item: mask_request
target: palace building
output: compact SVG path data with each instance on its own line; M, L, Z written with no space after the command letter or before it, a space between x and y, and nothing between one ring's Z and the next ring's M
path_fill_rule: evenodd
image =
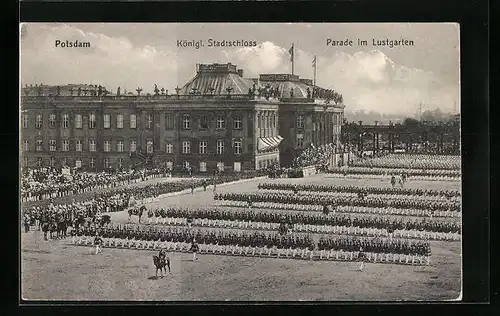
M91 171L98 171L109 168L126 168L149 162L170 169L187 168L196 173L215 170L238 171L262 169L273 163L287 165L300 150L308 146L332 143L338 145L344 106L335 92L314 86L311 81L287 74L265 74L253 79L244 78L242 70L230 64L198 64L195 76L181 88L176 88L174 93L155 87L153 94L143 94L139 87L136 94L121 94L119 88L113 95L105 87L93 85L39 86L22 87L21 104L21 154L22 166L36 167L65 165Z

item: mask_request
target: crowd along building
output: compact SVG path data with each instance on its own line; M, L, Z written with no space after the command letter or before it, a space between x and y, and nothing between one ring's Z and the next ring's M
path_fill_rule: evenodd
M338 146L344 106L337 93L314 86L311 81L288 74L263 74L254 79L245 78L242 70L230 64L197 64L195 76L181 88L177 87L173 92L155 87L152 93L145 93L138 87L135 93L109 92L105 87L94 85L79 85L49 86L39 85L22 87L21 104L21 166L37 167L50 166L68 166L90 171L126 168L148 163L174 170L179 168L197 173L214 170L237 171L262 169L272 164L287 165L305 147L333 143Z

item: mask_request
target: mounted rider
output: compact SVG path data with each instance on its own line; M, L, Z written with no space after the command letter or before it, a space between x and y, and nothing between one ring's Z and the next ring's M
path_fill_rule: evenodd
M162 249L160 249L158 257L160 258L161 263L164 263L166 258L166 251L163 247Z

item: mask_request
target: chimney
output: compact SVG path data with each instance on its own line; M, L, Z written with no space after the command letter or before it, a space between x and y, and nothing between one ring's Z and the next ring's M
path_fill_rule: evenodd
M243 77L243 69L238 69L237 72L240 77Z

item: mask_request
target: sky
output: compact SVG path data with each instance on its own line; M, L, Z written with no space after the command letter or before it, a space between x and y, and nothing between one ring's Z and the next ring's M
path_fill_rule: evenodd
M292 73L289 50L293 43L295 49L294 68L296 74L303 78L313 79L312 59L317 56L317 84L323 88L332 89L343 95L347 111L373 111L386 114L399 115L413 114L422 103L422 110L433 110L438 108L446 112L455 112L460 109L459 36L459 25L450 23L232 23L146 23L140 24L92 23L59 24L29 23L21 25L20 37L21 53L21 84L63 85L68 84L100 84L115 92L118 86L128 91L141 87L145 93L152 92L155 84L168 90L171 94L177 86L181 87L195 75L196 63L232 63L243 69L245 77L256 77L261 73ZM234 41L238 40L255 41L257 45L253 47L208 47L208 39ZM389 40L405 39L414 41L414 46L372 46L372 40ZM90 42L90 48L62 48L55 45L56 40L63 42L72 41ZM206 45L198 49L194 47L178 47L178 40L203 41ZM351 40L355 43L352 47L327 45L327 39L338 41ZM357 46L357 39L367 40L368 46Z

